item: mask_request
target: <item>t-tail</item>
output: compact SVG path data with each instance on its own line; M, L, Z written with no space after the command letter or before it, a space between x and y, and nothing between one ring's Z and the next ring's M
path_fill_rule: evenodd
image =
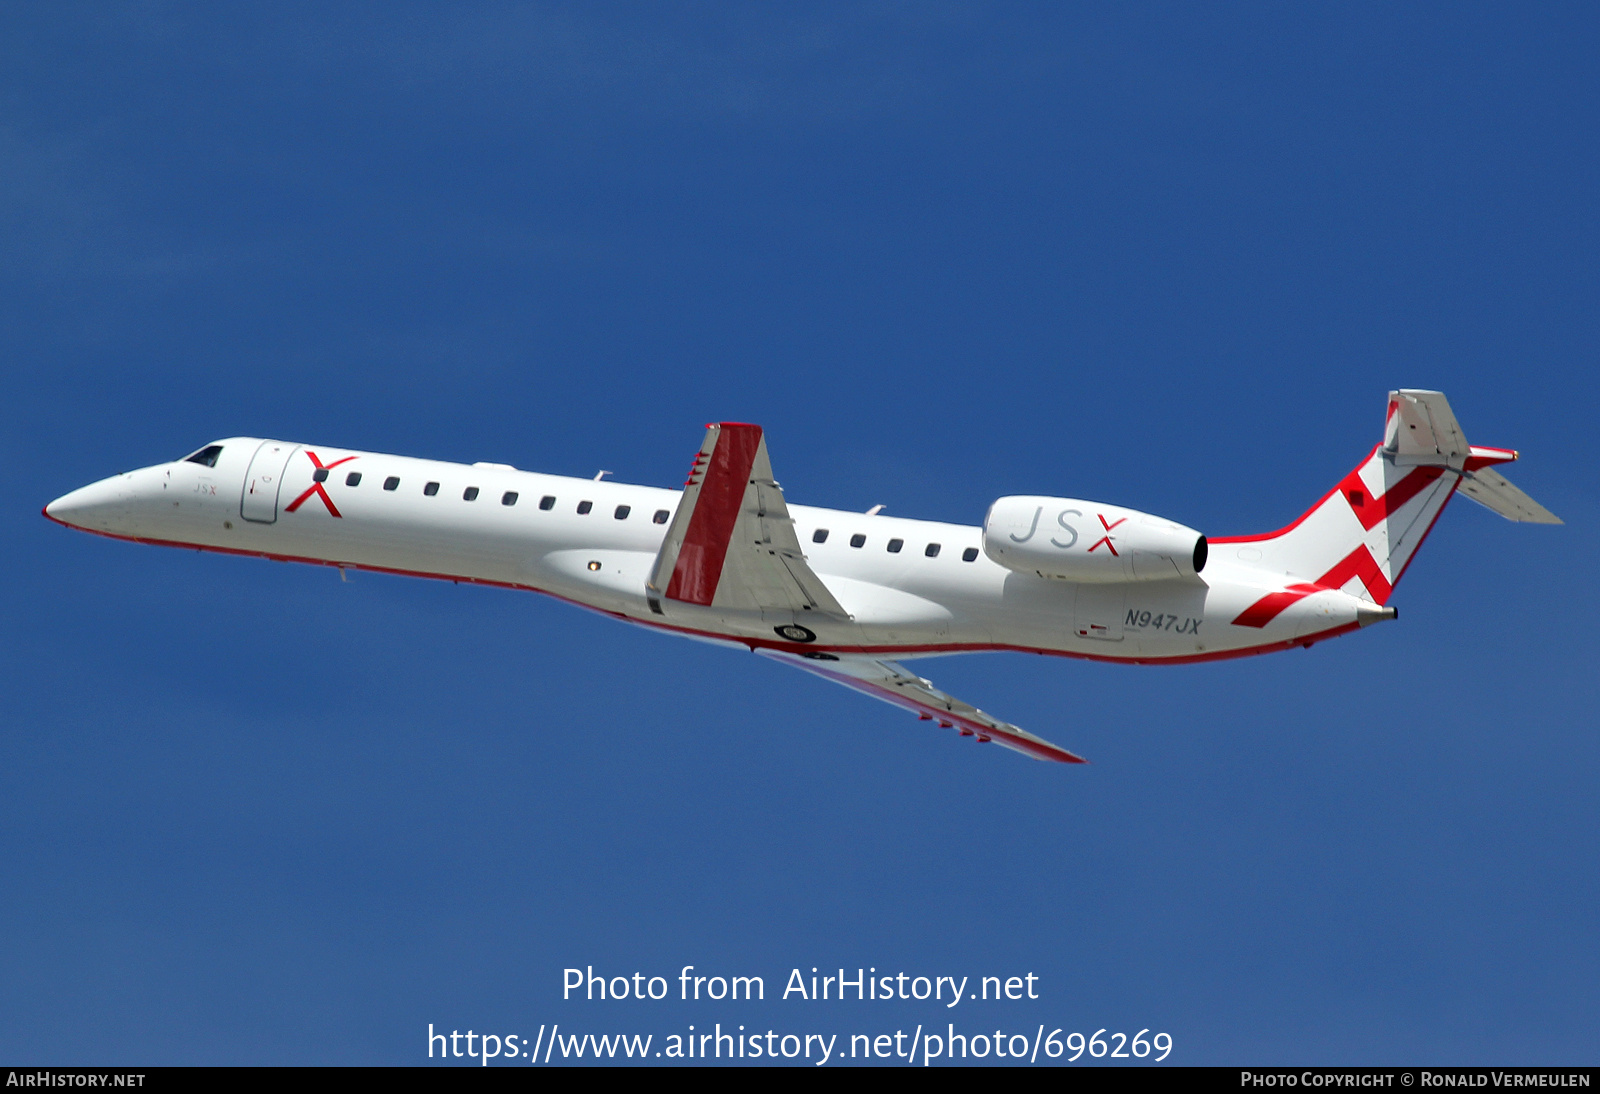
M1260 553L1255 558L1242 547L1239 556L1260 569L1297 578L1319 589L1340 589L1382 607L1456 489L1510 520L1552 524L1563 523L1492 468L1518 459L1517 451L1468 445L1444 394L1436 391L1402 390L1389 393L1384 440L1353 470L1298 520L1278 531L1261 535L1215 538L1210 542L1248 545ZM1259 626L1247 612L1234 623Z

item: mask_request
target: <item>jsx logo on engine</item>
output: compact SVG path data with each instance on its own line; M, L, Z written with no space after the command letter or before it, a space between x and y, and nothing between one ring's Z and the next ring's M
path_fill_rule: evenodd
M1119 518L1116 522L1107 523L1104 515L1096 514L1105 530L1106 534L1088 549L1088 553L1092 553L1103 544L1109 549L1112 555L1120 557L1113 543L1113 538L1110 534L1111 530L1124 522L1127 518Z
M1068 515L1083 517L1082 511L1074 509L1064 509L1056 516L1056 524L1070 536L1065 542L1052 537L1049 542L1054 546L1061 549L1070 548L1077 543L1079 536L1077 529L1065 520ZM1125 517L1109 522L1103 514L1096 514L1106 533L1088 548L1087 553L1092 553L1100 546L1105 546L1113 556L1121 557L1114 544L1111 531L1125 521ZM1037 531L1044 506L1037 507L1028 532L1025 536L1019 537L1012 533L1007 536L1013 543L1022 544L1031 540Z

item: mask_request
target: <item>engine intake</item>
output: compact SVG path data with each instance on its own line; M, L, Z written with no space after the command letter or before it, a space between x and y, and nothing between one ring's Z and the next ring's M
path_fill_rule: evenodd
M1123 582L1193 577L1204 569L1208 552L1206 537L1194 530L1159 517L1116 506L1082 500L1039 496L1012 496L999 499L990 508L983 527L984 552L991 560L1013 571L1075 582Z

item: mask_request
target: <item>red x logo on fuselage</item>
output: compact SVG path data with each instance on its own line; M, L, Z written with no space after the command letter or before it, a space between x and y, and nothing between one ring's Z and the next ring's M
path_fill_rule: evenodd
M1125 521L1128 518L1119 518L1116 522L1107 523L1106 518L1101 513L1097 515L1107 534L1097 541L1089 548L1087 553L1091 553L1098 547L1103 544L1108 548L1113 556L1121 557L1114 545L1110 531Z
M312 485L290 504L286 508L287 512L293 513L314 494L320 497L331 515L336 518L342 517L323 486L329 470L359 457L353 456L345 457L324 466L315 452L307 450L306 454L315 467ZM316 472L322 472L321 478L317 477Z

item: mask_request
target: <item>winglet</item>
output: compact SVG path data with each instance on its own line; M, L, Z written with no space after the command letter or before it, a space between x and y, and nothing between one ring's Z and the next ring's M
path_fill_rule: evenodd
M761 427L747 423L727 422L710 424L684 487L683 495L647 586L651 608L660 614L660 596L709 607L715 597L729 545L763 435Z
M787 637L782 627L797 627L800 619L848 623L850 618L827 587L808 566L779 484L774 480L762 428L748 423L726 422L709 425L646 587L647 601L655 613L665 615L664 600L734 612L754 613Z

